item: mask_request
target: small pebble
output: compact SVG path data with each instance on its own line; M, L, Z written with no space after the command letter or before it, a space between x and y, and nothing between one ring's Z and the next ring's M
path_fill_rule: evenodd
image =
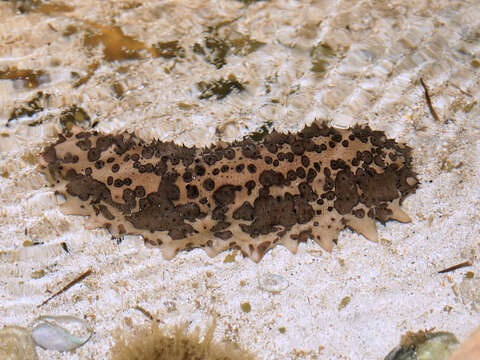
M243 312L247 313L251 311L251 307L250 303L246 302L241 304L241 308Z
M349 304L351 300L350 296L347 296L343 298L338 306L338 310L342 310L344 308Z

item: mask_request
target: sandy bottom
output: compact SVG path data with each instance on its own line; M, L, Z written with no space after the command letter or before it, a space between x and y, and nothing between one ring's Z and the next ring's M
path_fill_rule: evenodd
M72 353L38 350L39 359L107 359L116 331L129 332L152 321L138 308L147 310L165 328L186 322L190 329L206 329L216 319L215 339L233 342L257 354L260 359L381 359L396 345L404 332L431 328L453 332L462 341L480 322L476 304L480 299L478 272L480 210L480 4L475 1L301 1L107 1L59 1L0 3L0 222L0 325L30 326L38 316L67 314L86 319L96 332L89 342ZM403 203L413 222L379 224L380 243L373 243L350 231L343 231L332 253L326 253L312 242L301 245L296 256L280 246L267 253L259 265L231 250L211 259L201 250L183 252L170 261L163 260L158 250L147 248L139 237L128 236L119 244L103 229L86 230L84 217L61 215L55 197L36 168L36 157L68 118L103 131L132 130L145 139L159 138L197 146L238 139L263 127L297 131L317 117L341 128L364 123L413 148L415 167L421 182L420 189ZM289 286L275 295L259 287L259 280L269 272L287 280ZM88 269L93 273L44 305L39 304ZM420 78L425 80L436 116L429 108ZM468 261L470 266L441 274L437 271Z

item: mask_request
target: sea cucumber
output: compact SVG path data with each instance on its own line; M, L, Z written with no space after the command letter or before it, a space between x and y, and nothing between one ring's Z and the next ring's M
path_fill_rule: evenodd
M155 141L147 143L130 133L105 134L76 127L58 137L57 141L44 149L39 158L40 167L50 180L56 191L67 199L60 207L65 214L88 215L90 227L105 227L115 236L130 234L141 235L147 243L160 247L164 258L170 259L183 249L202 248L212 257L228 248L236 248L256 262L260 261L265 253L279 243L295 253L299 243L311 238L330 252L340 231L348 227L373 241L378 239L375 221L385 222L392 219L402 222L409 222L411 218L400 208L401 202L419 186L412 164L411 148L386 137L383 131L373 131L367 126L356 126L348 130L332 128L317 121L297 133L281 133L273 131L258 142L248 138L229 144L222 143L208 148L187 147L168 142Z

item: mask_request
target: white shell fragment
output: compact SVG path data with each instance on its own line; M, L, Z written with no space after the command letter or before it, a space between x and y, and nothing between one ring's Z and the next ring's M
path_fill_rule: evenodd
M83 320L72 316L68 316L43 316L38 318L32 331L32 337L36 344L44 349L60 351L60 352L71 351L85 344L90 338L93 332L89 325Z
M259 287L263 290L273 293L278 293L286 289L289 285L288 280L287 280L281 276L269 273L264 273L266 274L261 275L258 280L259 282Z

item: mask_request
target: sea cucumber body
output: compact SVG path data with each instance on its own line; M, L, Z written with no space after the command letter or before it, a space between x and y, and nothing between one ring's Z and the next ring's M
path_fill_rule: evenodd
M385 137L385 133L358 126L347 130L332 128L315 122L300 132L285 134L274 131L258 142L249 139L205 148L189 148L175 144L156 141L148 144L129 133L107 134L75 128L71 132L60 135L56 143L46 147L40 158L40 166L51 180L56 191L67 198L61 209L67 214L88 215L91 227L105 227L114 235L139 234L150 244L160 247L165 258L170 259L180 250L202 247L211 257L228 248L236 248L255 261L259 261L268 249L280 243L295 253L299 243L311 238L327 250L331 250L339 232L347 226L372 240L377 240L375 220L383 222L393 219L407 223L410 219L399 207L403 199L417 188L416 176L411 167L410 148Z

